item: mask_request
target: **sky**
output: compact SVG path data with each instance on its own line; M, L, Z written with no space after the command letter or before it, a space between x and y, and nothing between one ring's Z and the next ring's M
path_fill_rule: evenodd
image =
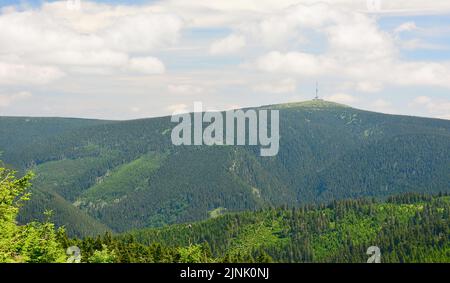
M189 0L99 0L95 1L75 0L46 1L40 0L0 0L0 116L47 116L93 118L122 120L169 115L176 111L192 111L195 100L202 102L206 110L226 110L235 108L311 100L315 94L315 83L319 82L319 96L324 99L363 109L385 113L450 119L450 0L321 0L217 0L211 1Z

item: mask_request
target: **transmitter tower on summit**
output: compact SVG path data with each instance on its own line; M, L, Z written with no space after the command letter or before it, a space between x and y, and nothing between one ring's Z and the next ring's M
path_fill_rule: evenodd
M316 89L315 98L313 99L318 100L319 100L319 95L318 97L319 91L318 82L316 82Z

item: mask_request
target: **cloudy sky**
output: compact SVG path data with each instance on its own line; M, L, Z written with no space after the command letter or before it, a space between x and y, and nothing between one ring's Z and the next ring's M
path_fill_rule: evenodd
M315 82L320 81L320 97L356 107L380 112L450 119L450 0L320 0L166 0L159 1L137 0L72 0L54 1L28 0L0 0L0 115L81 117L115 119L127 119L167 115L176 110L192 109L194 101L202 101L205 108L217 110L307 100L314 96Z

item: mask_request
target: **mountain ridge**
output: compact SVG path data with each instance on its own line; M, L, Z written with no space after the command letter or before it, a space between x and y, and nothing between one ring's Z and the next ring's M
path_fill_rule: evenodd
M240 108L235 108L231 110L248 109L276 109L276 108L280 109L300 107L322 108L327 107L336 107L349 108L367 112L395 116L429 119L449 121L449 119L435 117L400 114L386 113L363 109L356 108L352 106L345 104L327 100L319 98L320 99L314 99L301 101L281 103L260 105L261 106L248 106ZM105 118L74 117L58 116L25 116L21 115L17 116L0 116L0 118L11 119L56 119L71 120L94 121L104 122L108 123L123 122L145 120L151 119L166 118L172 116L168 114L169 115L163 115L151 117L146 117L126 119L119 119L117 120ZM228 110L220 110L214 112L224 112ZM194 112L189 112L187 113L191 114Z
M163 226L169 224L201 220L209 217L211 211L240 211L280 205L293 206L311 203L321 203L337 199L371 196L379 198L402 192L446 192L450 190L450 176L445 169L450 167L450 121L428 118L381 114L321 100L259 107L253 109L274 109L278 107L280 111L280 151L277 156L268 158L260 157L258 148L250 146L173 146L170 140L170 130L176 125L170 121L170 116L122 121L84 121L70 120L74 125L61 124L57 118L48 120L34 128L0 119L0 131L9 139L0 139L0 148L5 162L21 170L33 170L37 174L34 190L38 192L50 192L68 202L53 207L44 194L29 203L20 217L23 222L39 217L38 212L45 208L54 209L57 224L77 223L78 231L70 231L76 235L87 235L90 229L83 229L77 218L93 218L99 225L92 224L100 230L111 229L117 232L138 228Z

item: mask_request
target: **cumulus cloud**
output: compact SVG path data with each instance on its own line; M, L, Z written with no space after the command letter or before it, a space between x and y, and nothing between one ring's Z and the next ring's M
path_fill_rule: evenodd
M384 61L390 61L395 57L396 51L394 44L389 35L379 30L374 20L370 17L364 14L334 9L324 3L310 6L298 5L294 8L286 10L277 16L276 20L299 29L309 29L314 28L315 32L320 34L326 38L328 47L326 51L321 53L310 53L294 51L287 52L271 51L257 59L255 64L257 69L269 72L293 73L302 76L319 76L331 74L339 74L351 77L364 79L367 66L375 62Z
M4 62L0 62L0 85L29 84L45 84L58 79L65 75L60 69L50 66L41 66L25 64L13 64Z
M212 43L209 50L211 54L215 55L230 54L235 53L242 49L244 46L245 48L246 42L245 37L239 35L235 35L234 34L227 36L228 37L216 41Z
M322 13L315 16L313 21L294 19L301 28L302 25L318 27L315 31L321 31L327 40L328 49L321 53L309 53L294 51L285 52L271 51L257 58L253 65L256 69L266 72L296 75L300 77L315 77L332 75L341 79L359 82L354 84L356 90L367 92L377 92L382 90L385 85L424 85L450 88L450 64L445 62L409 61L402 60L399 55L399 50L394 36L380 30L374 18L364 14L335 9L323 4L311 6L301 6L302 13ZM287 21L293 12L290 8L283 14L278 15L279 21ZM410 24L401 29L412 28Z
M103 33L101 35L104 39L107 45L126 52L146 52L172 45L177 41L182 25L181 19L173 15L150 13L143 13L136 15L121 17Z
M261 70L273 73L290 73L307 76L315 76L327 74L336 70L336 63L330 58L299 52L291 52L283 53L276 51L272 51L258 58L256 62L256 67Z
M153 1L139 5L100 4L84 0L80 9L67 9L65 1L44 2L37 7L3 8L0 14L0 94L24 85L33 93L61 93L64 97L54 109L75 109L62 105L68 101L79 101L78 110L89 104L91 113L114 113L109 116L115 119L119 109L124 109L124 113L159 114L174 108L182 108L179 103L191 95L206 101L213 88L218 109L222 109L232 101L237 104L255 105L256 93L241 95L249 86L252 91L263 93L261 103L274 103L289 99L299 83L313 84L316 80L327 81L327 85L346 85L329 92L332 100L349 104L357 102L373 109L388 109L384 88L394 87L406 97L405 91L397 87L420 86L450 88L450 62L431 57L416 61L402 55L405 49L443 50L442 46L432 45L428 38L443 38L441 27L424 28L416 26L415 19L402 20L397 27L380 26L378 17L372 12L408 15L416 13L444 13L450 11L450 2L446 0L425 1L419 0L403 1L399 0L383 1L380 9L370 10L366 1L342 0L248 0L206 1L184 0ZM418 109L424 109L431 115L445 115L445 101L435 99L432 94L428 94L432 101L423 105L413 104ZM134 111L144 97L152 100L154 109ZM94 96L78 94L97 94L96 101L106 101L101 95L107 93L109 105L102 104L102 112L93 106ZM232 57L231 64L208 55ZM377 93L376 97L363 99L363 93ZM229 32L225 37L217 39L216 33ZM128 106L123 101L134 95ZM233 64L239 59L241 64Z
M141 72L145 74L159 74L164 72L165 68L163 62L151 55L158 50L173 45L178 39L183 24L177 15L159 12L149 5L144 8L133 6L116 6L83 1L82 9L75 11L67 8L64 1L45 3L39 8L31 10L18 10L10 9L0 15L0 54L8 54L2 58L3 62L0 67L0 81L5 81L21 83L21 80L15 80L8 77L1 70L12 69L12 74L21 73L23 78L27 76L34 82L47 83L64 72L71 72L74 68L79 72L84 70L88 73L93 74L89 69L109 68L113 70L121 70L125 69ZM133 56L137 52L141 57Z

